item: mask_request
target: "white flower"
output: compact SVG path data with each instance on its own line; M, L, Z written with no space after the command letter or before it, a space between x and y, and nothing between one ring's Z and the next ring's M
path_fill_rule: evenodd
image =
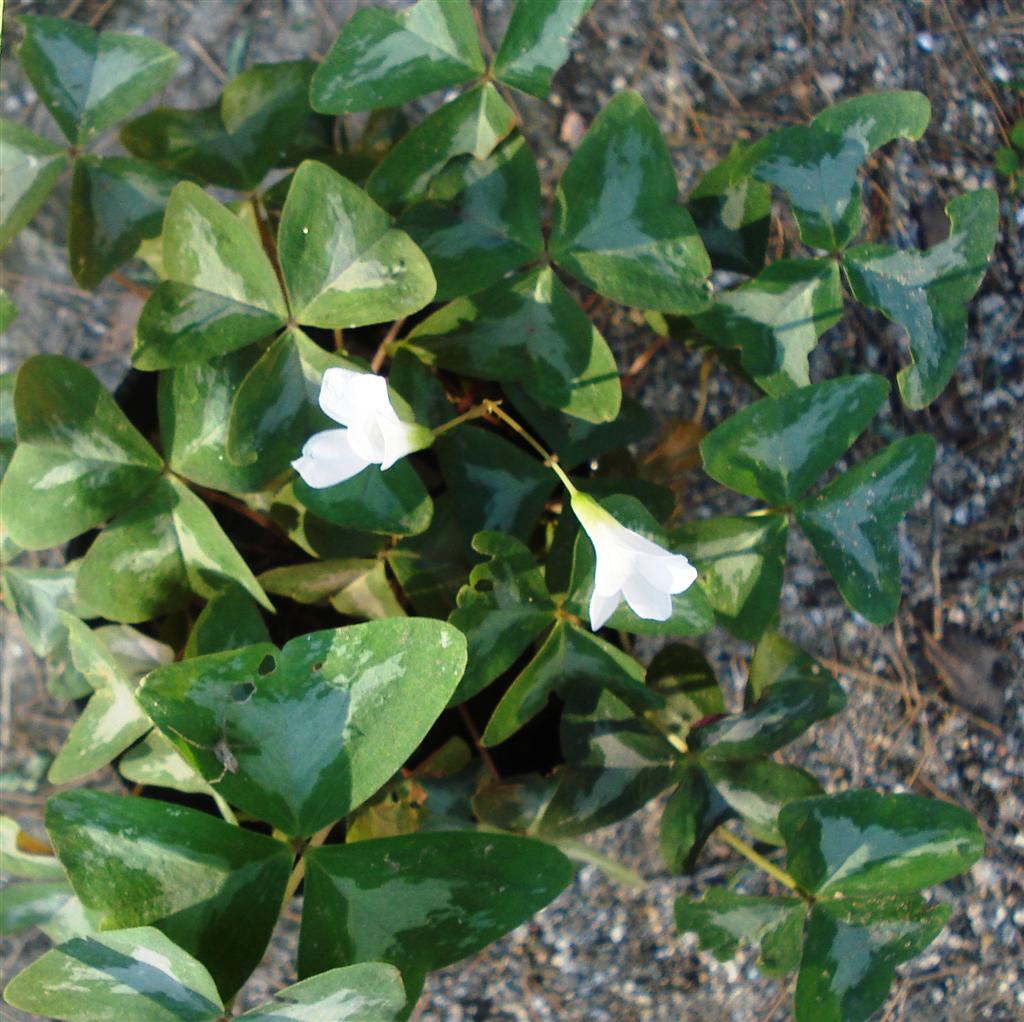
M334 486L354 476L371 464L377 464L385 471L401 458L430 445L435 437L430 429L400 420L391 403L385 378L371 373L362 373L339 367L331 367L324 372L319 397L320 408L330 417L346 428L326 430L315 434L305 443L300 457L291 464L308 486L318 489Z
M571 499L572 509L593 544L596 556L595 582L589 608L591 628L597 630L610 618L623 596L631 609L642 618L659 621L667 620L672 615L672 596L686 591L697 579L697 572L685 556L668 551L620 523L592 497L576 490Z

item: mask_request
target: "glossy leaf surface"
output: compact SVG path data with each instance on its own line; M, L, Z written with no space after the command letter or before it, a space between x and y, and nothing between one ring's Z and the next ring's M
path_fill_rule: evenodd
M849 605L876 624L887 624L895 615L899 604L901 583L897 525L923 492L935 457L935 440L928 434L899 439L874 456L859 463L796 507L796 519L814 546Z
M948 905L927 906L919 896L861 901L824 901L816 903L810 912L795 998L795 1017L798 1022L866 1022L883 1003L893 979L896 966L919 954L941 931L950 914Z
M151 728L152 723L137 703L134 695L135 679L127 675L99 634L69 615L64 615L64 623L68 630L70 649L76 669L83 674L95 691L73 725L61 750L50 766L47 777L51 784L65 784L83 777L109 763Z
M751 175L748 155L749 147L735 142L728 155L707 172L690 192L686 202L714 268L756 275L764 264L770 225L771 207L771 188Z
M286 321L288 313L272 264L257 240L240 218L189 181L175 186L166 209L163 232L164 268L168 279L158 284L145 305L137 325L132 361L137 368L150 370L182 365L224 354L270 335Z
M142 36L111 32L98 33L82 23L63 18L24 15L17 20L26 34L17 51L19 60L39 95L70 142L77 145L116 123L162 88L177 69L179 57L174 51L152 39Z
M1 577L4 607L16 614L28 645L37 656L44 657L52 652L65 635L65 627L59 614L63 610L73 611L76 605L76 580L79 561L57 568L43 568L4 566Z
M460 702L477 693L511 666L543 629L554 621L555 605L547 589L540 569L530 550L514 537L495 532L482 532L473 537L472 548L490 559L473 567L467 584L459 590L456 608L448 620L468 638L468 658L466 671L453 698Z
M498 282L506 273L539 256L544 247L540 227L540 184L535 161L522 137L516 135L499 145L486 159L465 157L455 161L433 181L426 198L407 209L398 223L422 249L430 261L438 282L436 300L443 301L475 293Z
M869 790L851 791L790 804L781 811L778 825L788 847L788 871L806 890L818 894L907 894L946 880L968 869L983 853L984 840L978 825L969 812L949 803L902 794L882 796Z
M17 1008L47 1017L72 1022L107 1022L112 1019L144 1019L148 1022L213 1022L224 1010L211 974L197 960L177 946L156 928L140 927L74 939L47 952L15 977L5 990L5 999Z
M110 620L137 623L181 607L192 593L207 598L237 583L266 608L273 609L259 584L205 503L174 478L161 478L143 500L118 518L96 539L83 560L78 582L79 591L95 612Z
M198 957L213 975L222 997L232 996L260 961L276 920L292 863L291 848L278 841L228 824L204 813L142 798L125 798L83 789L53 795L46 807L46 827L77 896L87 908L99 912L103 929L154 924L184 950Z
M414 535L422 532L431 524L432 502L417 472L407 460L401 460L383 473L377 465L371 465L343 483L324 489L313 489L299 479L295 484L295 494L302 505L327 522L350 529L390 535Z
M767 975L783 975L794 970L800 962L803 940L803 925L806 908L802 900L794 897L770 897L743 895L722 887L713 887L698 901L682 897L675 902L675 923L681 932L695 932L703 949L712 952L719 961L730 961L742 945L757 944L760 950L759 967Z
M315 326L348 328L392 320L421 309L434 295L435 281L426 257L405 233L392 228L390 218L363 190L321 163L306 161L297 170L282 213L278 236L278 250L294 317L301 323Z
M436 312L413 330L408 342L428 363L460 373L522 386L533 398L567 415L597 423L613 421L621 408L621 388L614 356L606 342L550 267L529 271L468 298L460 298Z
M765 269L753 280L733 290L722 293L708 311L695 315L693 321L701 333L710 338L716 347L739 348L740 363L744 371L770 396L777 396L810 384L808 358L820 336L841 318L843 305L838 266L832 259L813 260L778 260Z
M475 426L463 426L443 435L436 445L443 475L455 500L455 513L468 539L482 531L505 532L524 541L528 539L557 480L537 459L498 435Z
M572 865L556 848L529 839L507 835L455 831L412 835L311 850L306 857L306 897L299 948L299 974L309 975L334 966L369 960L389 961L401 970L409 986L429 971L449 965L482 948L519 925L557 896L572 878Z
M73 896L71 889L65 880L5 884L0 902L0 937L7 938L21 933L31 927L45 924L66 905Z
M394 619L304 635L279 650L269 643L184 661L148 675L139 692L138 699L182 755L210 781L224 798L292 836L307 836L349 812L376 791L413 752L451 697L465 664L465 644L460 634L445 623L424 619Z
M704 771L694 764L686 764L679 785L666 804L661 821L660 840L661 854L669 870L675 873L689 874L694 870L701 851L712 833L732 814L732 810L709 781Z
M327 971L278 991L273 1000L244 1014L239 1018L253 1022L400 1022L405 1016L406 996L400 973L394 967L381 963L365 963Z
M4 247L33 217L52 190L67 164L66 152L61 146L40 137L13 121L0 118L0 164L4 169L0 182L0 248Z
M561 179L556 198L557 209L549 246L553 260L589 287L622 304L680 314L695 312L706 306L709 296L706 281L712 265L687 209L678 200L677 183L669 152L655 121L637 92L628 91L618 94L602 110L572 158Z
M878 244L860 245L844 254L843 265L855 297L864 305L880 310L886 317L904 327L909 337L912 363L896 375L904 404L913 409L922 408L939 396L953 374L964 345L967 322L966 304L977 290L985 274L1000 226L997 194L987 189L958 196L946 208L951 230L947 239L924 251L905 251Z
M764 500L773 505L786 505L798 499L852 444L884 402L889 387L881 377L868 374L834 379L802 388L778 398L765 398L739 411L709 433L700 444L705 469L715 480L738 492Z
M311 98L314 108L326 113L342 113L398 106L419 95L471 80L483 74L485 67L478 43L476 28L468 0L422 0L397 14L375 7L357 11L346 24L312 80Z
M750 150L756 157L755 175L786 191L799 225L802 240L809 246L831 252L844 248L859 232L862 222L861 185L857 174L866 157L874 150L899 137L915 140L922 136L931 115L930 103L922 93L909 92L881 92L857 97L826 108L807 125L795 125L773 133Z
M77 283L84 288L94 287L108 274L134 255L143 239L156 237L160 233L164 210L176 178L142 161L127 158L82 156L75 160L72 186L69 240L70 264Z
M501 81L540 99L547 99L554 73L565 63L569 55L568 41L583 17L593 4L594 0L518 0L492 67L492 73Z
M767 628L777 613L783 577L788 531L788 520L782 515L769 514L755 517L720 517L708 519L694 519L670 531L672 547L684 553L698 569L698 580L719 622L740 638L754 640Z
M61 543L98 524L137 498L150 486L162 469L162 461L88 369L73 360L57 355L36 355L24 362L17 374L14 398L19 443L0 489L6 527L15 543L27 549L41 549Z
M235 649L269 640L269 635L259 609L250 596L239 586L233 585L211 594L205 606L196 619L185 644L182 659Z
M515 115L491 82L474 87L435 111L402 138L377 166L366 182L366 191L377 203L389 210L400 209L426 196L431 180L452 160L460 156L471 156L477 160L485 160L515 126Z

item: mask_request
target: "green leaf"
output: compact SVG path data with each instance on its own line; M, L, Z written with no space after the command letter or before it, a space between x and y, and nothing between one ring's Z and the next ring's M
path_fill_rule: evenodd
M76 605L76 580L79 561L58 568L4 567L1 576L4 607L16 614L28 645L37 656L45 657L53 651L67 633L59 614L63 610L73 611Z
M884 402L889 386L880 376L866 374L823 381L776 398L765 398L741 410L711 431L700 444L705 471L713 478L729 488L777 506L789 504L797 499L849 448Z
M162 447L169 464L177 474L200 485L236 493L254 492L268 485L274 477L268 478L267 467L260 461L244 466L235 465L228 456L227 448L232 403L247 375L261 357L259 347L250 346L209 361L191 363L162 373L159 380L158 401Z
M404 616L405 612L395 596L387 576L385 561L374 558L354 558L341 560L326 560L305 564L271 569L259 578L267 592L286 596L301 603L330 605L341 614L363 620L373 620Z
M511 270L538 257L543 251L543 238L540 229L540 184L535 162L523 138L517 134L497 147L485 160L467 157L455 161L433 180L427 198L408 208L398 221L428 257L437 279L436 301L447 301L492 286Z
M922 408L939 396L953 374L964 345L967 322L966 305L979 288L999 231L999 202L994 190L981 190L956 197L946 208L951 230L947 239L924 251L902 251L885 245L871 244L857 246L844 254L843 265L854 296L864 305L880 310L886 317L902 326L909 335L912 364L901 369L896 378L905 404L912 409Z
M718 684L713 668L698 649L681 643L670 643L663 647L649 664L646 679L648 686L664 698L665 706L651 713L651 718L657 721L666 733L675 734L681 741L685 739L692 725L706 717L724 714L726 710L723 694Z
M320 347L299 328L295 327L282 333L263 353L240 384L232 402L227 437L227 454L232 463L241 466L256 466L268 481L284 473L299 454L306 439L316 431L336 425L319 409L318 398L323 372L330 366L357 368L355 363L336 356Z
M0 489L6 527L15 543L26 549L41 549L62 543L103 522L109 516L137 499L152 483L163 467L162 461L89 370L73 360L57 355L36 355L25 362L17 373L14 398L19 443Z
M0 164L4 169L0 186L0 248L4 247L33 217L52 190L67 165L67 155L62 147L38 136L15 122L0 117Z
M758 840L781 845L782 838L777 825L778 814L782 807L792 801L813 797L822 793L821 787L813 777L802 769L768 760L755 759L744 761L709 761L702 764L708 778L724 801L743 819L747 828Z
M26 34L17 51L20 63L36 90L71 144L82 144L99 132L115 124L161 89L176 71L179 59L174 51L152 39L137 35L109 32L98 33L86 25L69 19L26 15L17 19Z
M782 682L820 679L826 670L811 656L776 632L767 631L760 637L750 662L747 684L744 694L745 705L750 706L765 693L769 686Z
M398 106L415 97L480 77L486 69L477 40L477 32L468 0L422 0L397 14L379 8L359 9L346 24L313 77L310 96L314 110L335 114Z
M278 916L293 859L289 846L261 834L230 825L201 812L143 798L123 798L96 791L80 789L56 794L47 803L45 824L73 888L85 907L99 912L103 930L153 924L189 954L196 955L211 972L222 997L232 997L260 961Z
M107 1022L111 1019L145 1019L149 1022L212 1022L225 1010L213 980L204 966L156 929L147 926L74 939L49 951L17 975L3 992L6 1000L17 1008L54 1019L76 1022Z
M283 273L295 319L311 326L349 328L394 320L423 308L435 294L435 281L427 259L407 234L391 227L391 218L361 189L322 163L307 160L297 170L283 209L278 235L278 247Z
M460 298L434 313L414 329L406 342L426 363L466 375L509 383L518 382L532 397L565 414L592 422L614 421L620 410L621 388L614 356L605 341L549 266L529 271L468 298Z
M62 619L68 631L70 649L76 667L85 677L95 692L73 725L61 750L50 766L47 777L51 784L64 784L81 778L108 764L150 729L152 724L135 700L133 679L126 675L100 635L66 613Z
M611 690L629 705L643 709L657 709L662 700L643 685L643 669L639 663L616 647L562 619L555 624L536 655L515 679L495 709L482 737L482 743L488 746L497 745L506 740L544 708L551 694L574 681L583 680Z
M538 459L496 434L475 426L462 426L439 437L436 446L443 476L455 501L455 514L467 538L483 531L503 532L525 541L529 539L549 495L557 482L555 476Z
M182 659L235 649L271 640L258 607L240 586L233 586L213 593L194 623L182 653ZM271 592L264 587L260 583L264 592Z
M139 691L140 702L186 760L195 766L226 800L291 835L307 836L348 813L375 792L411 756L452 695L465 664L465 643L460 633L444 623L425 619L394 619L304 635L279 650L270 643L183 661L149 674Z
M9 395L13 390L13 373L2 373L0 377L0 391L6 399L0 412L0 444L5 448L9 445L13 450L13 410L10 406L10 399ZM17 307L3 288L0 288L0 333L6 331L19 314ZM0 476L6 468L6 462L0 462ZM4 158L0 153L0 165ZM7 457L6 453L0 457Z
M185 793L202 794L217 798L215 791L178 753L169 740L158 729L152 729L143 740L128 751L118 762L118 771L126 780L139 785L162 787Z
M779 396L810 383L808 357L821 335L842 317L843 305L838 266L832 259L812 260L779 260L765 269L752 281L720 295L708 311L691 316L698 330L720 348L738 348L742 369L770 396Z
M79 899L72 894L58 911L48 919L38 924L41 932L55 944L62 943L75 938L86 937L99 932L97 914L84 908Z
M1012 177L1020 167L1021 163L1021 158L1019 154L1015 149L1006 146L1002 146L996 149L994 156L994 165L997 172L1001 175L1007 177Z
M713 627L714 619L711 608L700 585L691 585L687 590L672 597L672 615L664 621L651 620L640 617L623 601L608 620L607 627L637 634L692 636L704 633ZM581 530L576 537L572 572L565 609L585 618L593 590L596 568L596 556L592 540ZM668 541L665 532L640 501L628 495L614 495L599 502L621 524L667 549Z
M255 191L272 166L293 167L307 157L330 157L330 120L311 113L302 77L308 77L310 62L300 61L266 65L255 65L227 85L221 103L198 109L158 108L124 125L120 132L121 142L130 153L170 172L221 187L247 192ZM233 132L227 131L223 104L226 97L237 126Z
M0 816L0 872L10 876L34 880L46 880L50 881L63 879L64 872L56 858L49 854L23 849L18 842L22 831L16 821L6 816Z
M466 636L468 645L467 667L452 702L462 702L480 691L511 666L547 625L554 621L555 605L545 585L542 573L529 549L516 538L496 532L481 532L473 537L472 549L490 559L472 568L468 583L459 590L456 608L448 620Z
M972 814L953 804L902 794L882 796L870 790L851 791L789 804L779 814L779 827L788 848L788 871L805 890L820 895L908 894L965 872L984 851L984 838Z
M896 899L879 898L861 902L825 901L816 903L811 910L796 989L795 1016L797 1022L866 1022L884 1002L894 976L895 967L922 952L942 930L951 912L947 904L928 908L919 896Z
M31 927L46 923L73 897L71 889L64 879L55 882L49 881L22 883L4 886L0 900L0 937L14 936Z
M452 964L486 946L525 921L556 897L571 881L573 870L565 855L549 845L518 836L450 831L363 841L346 845L312 849L306 856L306 893L299 947L299 974L304 977L332 967L367 960L388 960L402 971L408 990L415 990L425 973Z
M244 1014L239 1018L253 1022L401 1022L405 1017L406 996L400 973L394 967L381 963L365 963L327 971L278 991L273 1000Z
M153 370L209 360L264 338L283 325L289 316L273 266L259 243L241 219L191 182L181 182L173 189L166 210L163 229L164 266L168 279L158 284L144 306L137 325L132 361L138 369Z
M750 171L749 146L735 142L726 157L704 174L688 196L687 206L715 269L724 269L752 275L757 274L764 265L771 219L771 191L769 186L755 179Z
M862 222L861 188L857 173L870 152L897 138L920 139L931 117L929 100L919 92L885 92L861 96L831 106L815 117L809 125L795 125L773 133L749 151L755 162L754 173L761 179L786 191L799 226L801 238L808 246L832 252L842 249L859 233Z
M323 489L313 489L300 479L295 481L295 494L302 505L327 522L343 527L390 535L413 535L423 532L431 522L432 502L417 472L407 460L401 460L383 473L377 465L371 465L350 479L335 486Z
M781 681L769 686L757 702L740 713L728 715L691 732L689 742L692 749L698 751L702 762L744 760L769 754L789 743L802 734L814 723L836 714L846 704L843 690L830 674L816 679Z
M600 113L566 168L556 195L557 210L550 241L550 251L555 262L597 292L622 304L686 315L705 307L710 297L706 279L711 269L708 255L686 208L678 201L677 183L670 154L654 119L638 93L626 90L610 101Z
M751 641L756 640L776 617L783 578L788 530L788 518L777 514L765 514L752 517L720 517L709 519L696 519L670 530L671 548L681 551L693 562L699 573L698 580L719 622L736 636Z
M493 61L492 73L503 82L540 99L547 99L554 73L565 63L569 55L568 40L595 0L517 0L499 50Z
M93 543L82 562L78 579L78 591L93 611L111 620L135 623L181 608L193 593L206 598L236 583L270 611L274 609L250 570L203 501L173 477L161 479L140 503L113 521Z
M735 956L741 945L757 944L760 950L759 967L767 975L784 975L796 969L800 962L803 940L803 926L806 909L799 897L763 897L740 894L725 888L715 887L709 889L700 902L682 897L675 902L675 921L680 932L696 932L701 948L712 952L719 961L728 961Z
M669 870L674 873L688 874L693 872L700 853L712 833L732 814L732 810L709 781L703 770L691 763L687 762L678 787L666 804L661 821L660 846L662 856Z
M128 158L80 156L75 160L71 197L69 239L70 267L77 283L84 288L94 288L104 277L133 256L143 240L160 235L165 206L177 179L143 161Z
M928 433L899 439L872 457L855 465L820 491L798 503L795 517L831 574L848 604L874 624L885 625L894 618L899 604L901 586L897 525L921 495L928 479L936 449L934 440Z
M382 207L392 210L402 208L426 196L431 181L453 158L468 155L482 162L515 127L515 114L502 98L493 84L488 82L476 86L434 112L401 139L377 166L366 183L366 192Z

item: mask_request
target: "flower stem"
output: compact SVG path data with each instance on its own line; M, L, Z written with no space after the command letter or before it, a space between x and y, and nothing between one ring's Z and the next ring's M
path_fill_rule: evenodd
M326 840L335 825L336 820L312 836L307 844L302 848L302 852L290 875L282 901L282 907L286 907L303 879L305 870L305 853L308 849L321 846Z
M482 404L471 407L465 412L435 428L433 432L436 437L468 421L470 421L488 414L488 409Z
M760 869L794 892L800 893L797 882L786 872L761 855L752 847L723 826L718 829L717 836L725 843L729 845Z
M545 448L517 421L502 409L499 402L484 400L483 406L487 412L494 415L501 420L528 443L541 457L546 465L555 473L571 495L578 492L576 487L558 463L557 456Z

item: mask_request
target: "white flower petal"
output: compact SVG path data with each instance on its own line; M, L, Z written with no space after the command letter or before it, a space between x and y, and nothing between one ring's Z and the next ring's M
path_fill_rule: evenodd
M319 432L310 437L304 445L301 457L292 462L292 466L298 473L306 484L315 489L322 489L339 484L361 472L370 463L352 450L346 428Z
M353 450L368 462L379 464L385 460L386 454L386 445L380 417L372 414L364 418L356 419L349 428L349 442Z
M634 558L630 551L620 546L599 540L594 546L596 555L595 590L604 595L620 592L625 581L635 570Z
M331 367L324 372L319 398L320 407L330 417L343 425L349 426L356 422L385 410L393 412L388 395L386 379L373 373L361 373L341 367Z
M399 459L423 447L424 431L422 427L402 421L396 415L392 420L379 415L377 422L381 433L383 444L382 470L388 469Z
M696 582L698 575L697 570L685 556L680 554L673 554L666 560L672 576L672 580L668 591L672 594L679 594L687 590Z
M624 583L623 594L630 608L641 618L663 622L672 616L672 599L669 593L652 585L638 574L634 574Z
M596 631L602 627L615 611L621 599L621 593L617 591L608 595L601 594L595 590L592 596L589 607L589 613L591 629Z

